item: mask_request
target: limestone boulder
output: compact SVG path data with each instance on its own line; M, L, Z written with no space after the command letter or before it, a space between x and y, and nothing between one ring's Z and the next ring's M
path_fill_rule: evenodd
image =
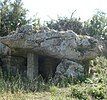
M11 48L12 48L17 51L17 50L21 50L20 49L25 51L29 51L29 50L38 54L51 56L52 57L62 59L69 59L74 61L78 60L91 59L95 58L99 53L100 52L99 45L98 41L94 38L89 36L82 36L78 35L74 32L72 30L64 31L57 31L53 30L45 31L43 33L43 31L36 33L33 30L31 26L23 26L23 27L16 31L16 33L14 34L2 37L0 37L0 41L4 44Z
M66 78L73 78L71 79L81 77L85 76L84 75L84 70L83 66L75 62L65 59L66 60L62 60L60 64L57 66L55 75L54 80L55 84L56 83L60 82Z

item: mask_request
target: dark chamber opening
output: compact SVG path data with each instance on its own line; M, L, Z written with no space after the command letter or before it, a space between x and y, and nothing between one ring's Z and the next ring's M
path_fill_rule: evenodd
M38 56L38 74L42 76L45 81L46 79L46 81L50 78L54 77L56 69L56 68L60 62L60 60L58 59L47 56L40 56L42 55Z
M38 73L39 77L41 75L43 79L47 81L49 79L53 77L54 77L56 69L56 68L60 62L62 60L55 58L47 56L39 55L38 56ZM9 63L5 62L4 61L5 65L3 63L3 67L2 69L4 74L6 71L7 77L8 75L7 71L8 73L9 71L12 76L17 76L17 73L19 73L21 77L27 77L27 57L13 56L12 55L10 63L11 67L8 68L8 64ZM6 69L3 69L4 68Z

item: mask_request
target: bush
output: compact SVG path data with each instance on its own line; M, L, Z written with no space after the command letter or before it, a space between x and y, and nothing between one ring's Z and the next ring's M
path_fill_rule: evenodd
M103 86L101 85L102 86L97 85L99 86L90 87L88 90L88 93L93 97L96 99L101 100L105 98L105 90Z
M49 21L46 23L47 27L50 27L48 28L60 31L72 30L78 34L81 34L83 29L83 26L81 20L80 22L80 18L76 18L72 17L71 18L63 17L59 17L56 21L54 20Z
M88 95L86 93L86 89L85 91L86 86L85 88L80 88L80 86L76 85L74 86L72 86L71 89L71 97L74 97L79 99L80 100L87 100L88 99Z

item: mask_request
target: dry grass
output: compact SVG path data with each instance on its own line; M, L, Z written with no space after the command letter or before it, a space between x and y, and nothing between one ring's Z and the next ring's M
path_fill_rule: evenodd
M6 93L0 94L0 100L51 100L51 94L48 92L44 92L38 93L40 92L32 93L24 93L18 92L13 94L10 92Z
M28 93L20 91L18 92L13 93L9 92L5 92L0 94L0 100L71 100L71 97L68 97L69 93L70 95L70 88L69 87L67 88L58 88L54 86L52 86L51 88L50 86L50 91L48 92L28 92Z

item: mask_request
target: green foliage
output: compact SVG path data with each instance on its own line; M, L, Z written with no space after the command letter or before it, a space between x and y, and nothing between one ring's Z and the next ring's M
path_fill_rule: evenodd
M59 31L64 30L64 31L68 30L72 30L77 33L80 34L82 33L83 25L82 27L82 22L80 21L80 17L79 19L72 17L69 18L65 17L60 17L55 21L56 20L52 20L48 22L47 23L47 27L51 28L49 29L54 29Z
M72 92L71 97L79 98L77 99L82 100L87 100L88 99L88 95L87 95L85 90L82 88L81 90L80 87L78 89L78 85L76 86L72 86L71 89L71 94Z
M97 13L94 14L91 19L88 20L84 22L81 22L80 17L79 19L71 16L70 18L64 17L60 17L56 20L52 20L46 23L47 27L51 28L49 29L54 29L59 31L62 30L66 31L67 30L72 30L78 34L87 35L93 36L98 38L101 39L107 39L107 20L106 13L105 13L101 11L97 10Z
M26 20L26 14L27 10L23 8L23 4L22 4L21 0L13 0L15 1L9 0L5 0L1 2L0 5L0 16L1 14L0 19L0 35L3 36L11 33L11 32L16 30L16 28L17 28L28 23L28 20Z
M91 78L93 82L94 83L99 84L97 83L107 84L107 59L104 57L97 57L97 58L91 61L90 74Z
M49 29L54 29L59 31L62 30L66 31L67 30L72 30L78 34L87 35L93 36L98 38L101 39L107 39L107 18L105 13L101 11L98 10L97 13L94 14L91 19L88 20L84 22L81 22L80 17L79 19L71 16L70 18L64 17L60 17L56 20L52 20L46 23L47 27L51 28Z
M76 98L80 100L94 100L92 99L97 100L95 99L100 100L105 100L107 98L106 95L107 94L106 87L107 89L106 85L101 84L97 84L91 83L92 84L87 84L81 83L83 84L79 84L72 86L71 87L71 97L72 97Z
M58 88L55 86L51 86L50 89L51 95L54 96L57 94Z
M105 98L105 91L107 91L103 88L106 88L102 85L97 85L99 86L94 86L89 88L88 91L89 94L93 97L98 100L101 100Z
M101 11L98 10L96 14L93 15L92 19L89 20L84 22L84 28L85 32L89 34L90 36L94 36L98 38L105 38L107 31L107 18L105 13Z

